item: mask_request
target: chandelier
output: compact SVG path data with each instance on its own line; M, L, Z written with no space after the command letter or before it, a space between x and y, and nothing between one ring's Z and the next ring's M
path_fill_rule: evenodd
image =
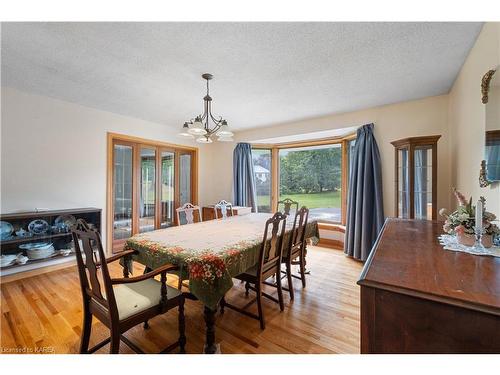
M212 74L206 73L201 76L206 80L207 88L207 93L203 99L204 103L204 112L193 119L184 123L180 135L185 137L192 138L196 137L196 141L200 143L213 143L212 136L216 135L219 138L216 140L223 142L229 142L233 141L233 134L230 130L226 120L219 116L214 116L212 113L212 99L209 93L209 81L213 78ZM212 127L209 123L212 122Z

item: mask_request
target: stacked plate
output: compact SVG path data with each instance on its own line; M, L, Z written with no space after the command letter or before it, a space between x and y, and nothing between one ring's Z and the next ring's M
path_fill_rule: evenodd
M53 255L56 252L52 243L44 242L37 242L35 243L29 243L20 245L19 248L25 251L29 259L42 259L47 258Z
M0 258L0 267L4 267L9 266L15 263L16 259L16 255L8 254L6 255L1 255Z

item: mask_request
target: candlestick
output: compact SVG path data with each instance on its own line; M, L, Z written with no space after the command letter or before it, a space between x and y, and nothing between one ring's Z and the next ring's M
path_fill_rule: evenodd
M482 200L478 200L476 208L475 217L475 225L476 231L481 232L482 234L483 222L483 204Z
M475 251L479 253L484 253L486 249L484 247L482 243L483 225L483 202L480 198L477 203L475 213L475 238L476 240L474 246Z

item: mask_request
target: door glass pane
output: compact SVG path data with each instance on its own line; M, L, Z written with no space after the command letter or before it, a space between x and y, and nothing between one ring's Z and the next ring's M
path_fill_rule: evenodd
M165 228L173 225L174 219L174 152L161 151L161 156L161 210L160 227Z
M304 206L310 209L309 217L318 220L333 222L341 222L341 197L342 175L342 144L337 144L283 149L279 149L279 200L289 198L299 203L299 207Z
M155 149L141 148L140 153L140 183L139 196L140 200L139 205L139 232L147 232L155 229L155 166L156 154Z
M409 218L409 185L408 162L408 149L399 149L398 152L398 217L403 218Z
M252 149L252 160L253 160L257 200L257 212L271 212L271 150L257 149Z
M131 146L114 144L113 164L114 198L114 205L113 209L114 213L113 224L113 240L125 239L131 236L132 228L132 160L133 150Z
M415 149L414 158L414 199L415 219L432 219L432 146L420 146Z
M192 203L191 200L191 158L192 160L191 154L180 154L179 165L180 170L179 173L180 195L180 206L186 203Z

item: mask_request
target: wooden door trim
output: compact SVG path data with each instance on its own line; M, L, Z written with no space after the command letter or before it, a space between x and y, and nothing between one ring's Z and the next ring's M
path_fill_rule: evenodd
M198 204L198 175L199 149L196 147L181 145L160 141L151 140L143 138L116 133L111 132L107 132L107 152L106 189L106 213L105 217L106 243L106 254L113 254L113 187L114 143L130 145L133 151L132 162L133 173L132 190L132 234L138 233L139 222L138 215L138 198L139 200L138 188L140 181L139 175L140 171L138 162L140 157L140 147L154 148L156 153L156 158L158 162L161 150L174 151L174 163L178 163L178 156L181 152L188 153L192 156L191 161L191 196L194 204ZM157 183L156 186L161 183L159 176L161 172L156 162L156 168L155 175ZM174 179L178 179L178 166L176 164L174 172ZM175 198L180 194L177 181L176 186L177 192L174 193ZM159 193L161 189L156 191L156 196L155 203L160 198ZM155 215L155 228L159 219L159 215ZM155 213L160 208L157 203ZM179 202L174 200L174 204L177 206Z
M131 143L137 143L150 146L157 147L162 147L187 150L193 151L197 151L198 149L197 147L182 145L171 143L160 141L153 140L132 136L116 133L108 132L108 137L111 137L113 139L118 139L123 141L127 141Z

